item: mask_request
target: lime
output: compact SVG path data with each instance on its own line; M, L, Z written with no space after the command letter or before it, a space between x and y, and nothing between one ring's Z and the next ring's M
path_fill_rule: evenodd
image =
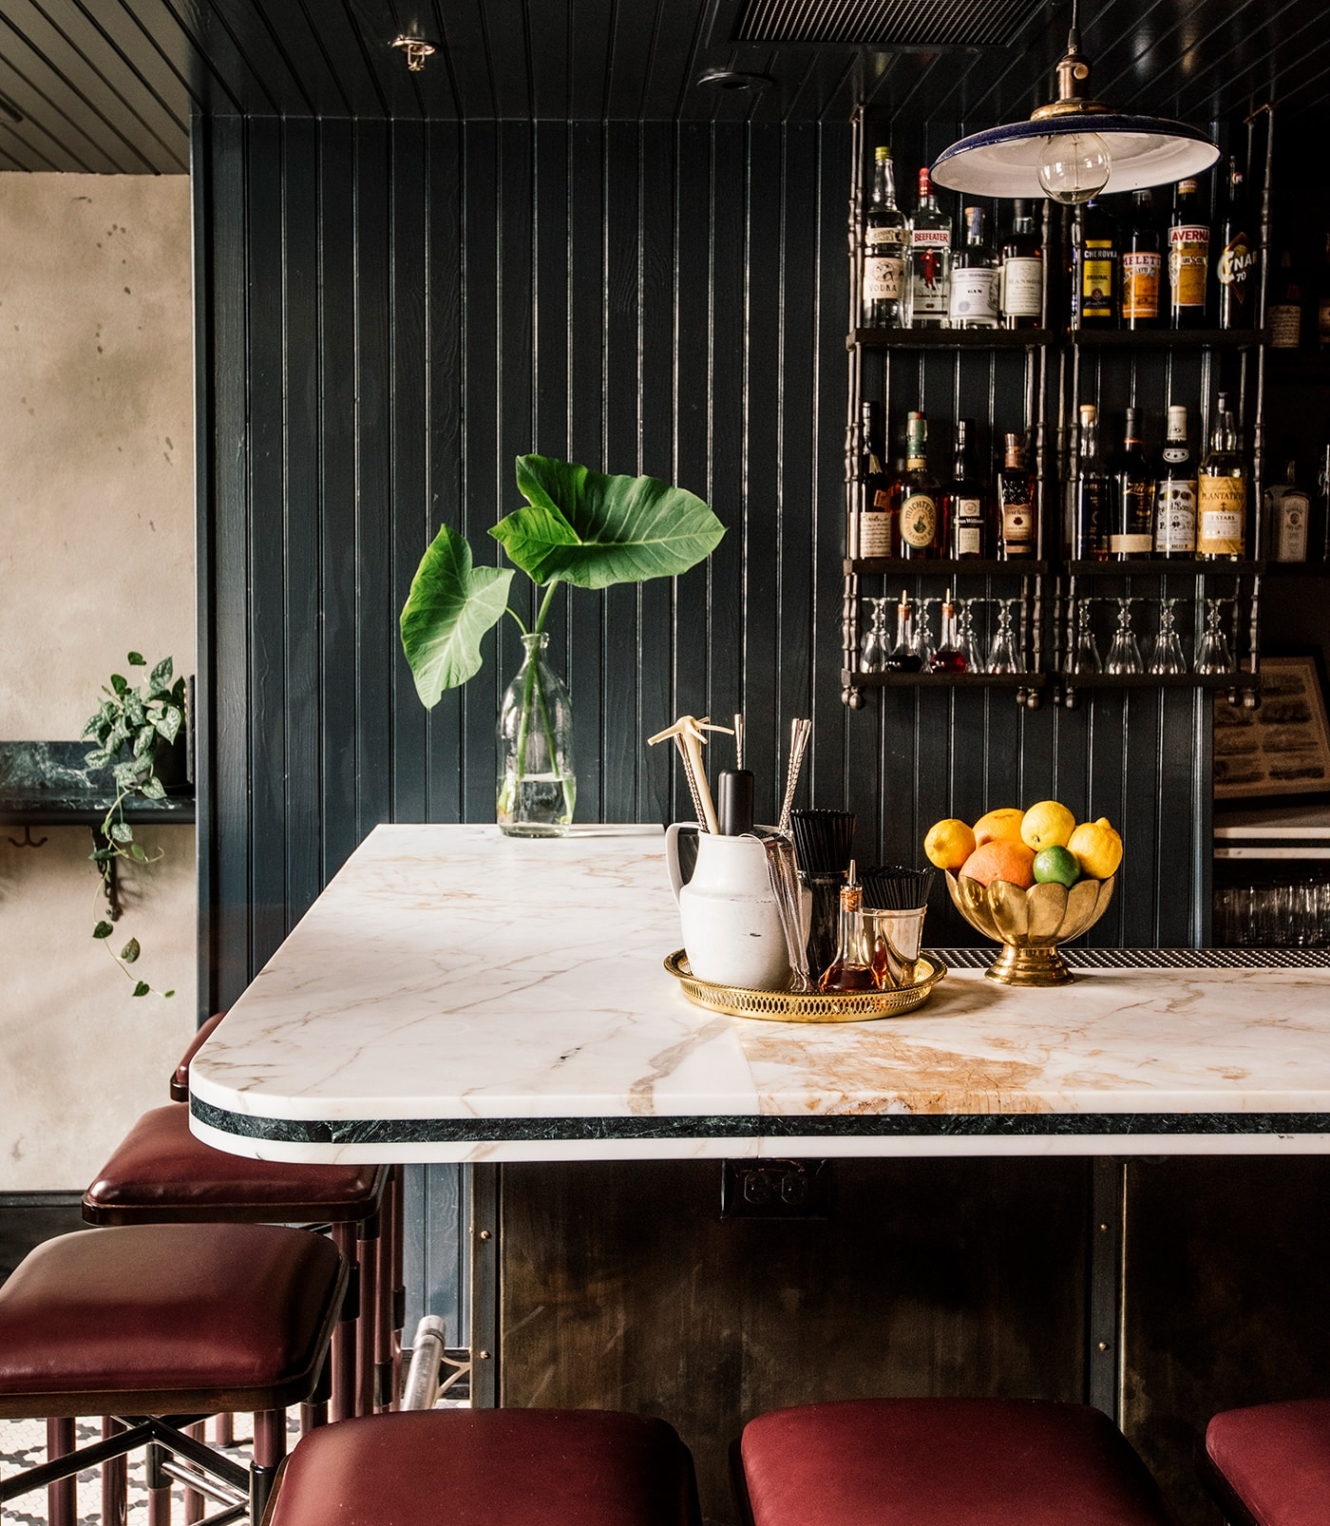
M1034 879L1039 883L1057 883L1070 888L1080 877L1081 871L1076 855L1063 846L1052 846L1041 850L1034 858L1033 867Z

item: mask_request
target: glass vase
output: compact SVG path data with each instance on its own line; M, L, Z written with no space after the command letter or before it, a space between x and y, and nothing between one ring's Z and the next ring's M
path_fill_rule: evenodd
M572 708L567 688L545 659L549 636L543 632L522 636L525 652L524 662L502 698L497 729L498 770L496 812L497 822L504 834L525 837L562 836L573 820L576 792L574 765Z

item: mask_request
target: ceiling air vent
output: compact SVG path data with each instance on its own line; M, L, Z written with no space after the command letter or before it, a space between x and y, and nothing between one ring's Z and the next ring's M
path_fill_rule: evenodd
M733 42L873 45L930 47L1003 46L1010 43L1033 12L1042 8L1042 0L744 0Z

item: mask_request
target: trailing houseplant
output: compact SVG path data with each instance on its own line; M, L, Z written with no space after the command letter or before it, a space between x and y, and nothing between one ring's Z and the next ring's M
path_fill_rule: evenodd
M98 867L101 883L99 893L110 909L115 906L114 876L117 861L146 865L160 861L163 850L150 854L135 839L132 824L125 819L124 804L132 798L164 799L185 715L185 678L173 678L173 660L168 656L153 667L145 680L135 687L121 674L113 673L96 712L87 720L81 736L95 743L84 762L95 769L110 766L116 793L100 826L92 860ZM142 952L137 938L131 938L116 956L108 942L114 929L112 920L97 919L91 936L101 941L133 986L132 996L143 997L154 989L131 969ZM148 666L139 652L129 652L126 661L131 668ZM169 989L161 994L168 999L176 993Z
M527 504L502 518L490 531L515 566L530 577L540 601L530 629L508 602L514 570L474 565L468 541L445 524L424 554L400 617L401 640L422 702L431 709L446 690L462 685L482 668L481 638L507 613L520 630L527 657L503 700L499 714L496 813L500 828L513 835L559 836L573 820L576 792L571 730L571 704L566 689L545 661L546 622L559 584L596 589L681 574L706 558L723 537L724 527L700 497L654 478L605 475L576 464L532 454L516 458L516 482Z

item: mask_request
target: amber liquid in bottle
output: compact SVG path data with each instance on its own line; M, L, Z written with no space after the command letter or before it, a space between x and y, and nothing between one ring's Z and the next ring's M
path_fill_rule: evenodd
M819 992L855 992L877 989L878 983L872 965L871 953L865 949L865 935L862 908L862 886L846 885L840 891L840 915L838 947L835 956L820 978Z

